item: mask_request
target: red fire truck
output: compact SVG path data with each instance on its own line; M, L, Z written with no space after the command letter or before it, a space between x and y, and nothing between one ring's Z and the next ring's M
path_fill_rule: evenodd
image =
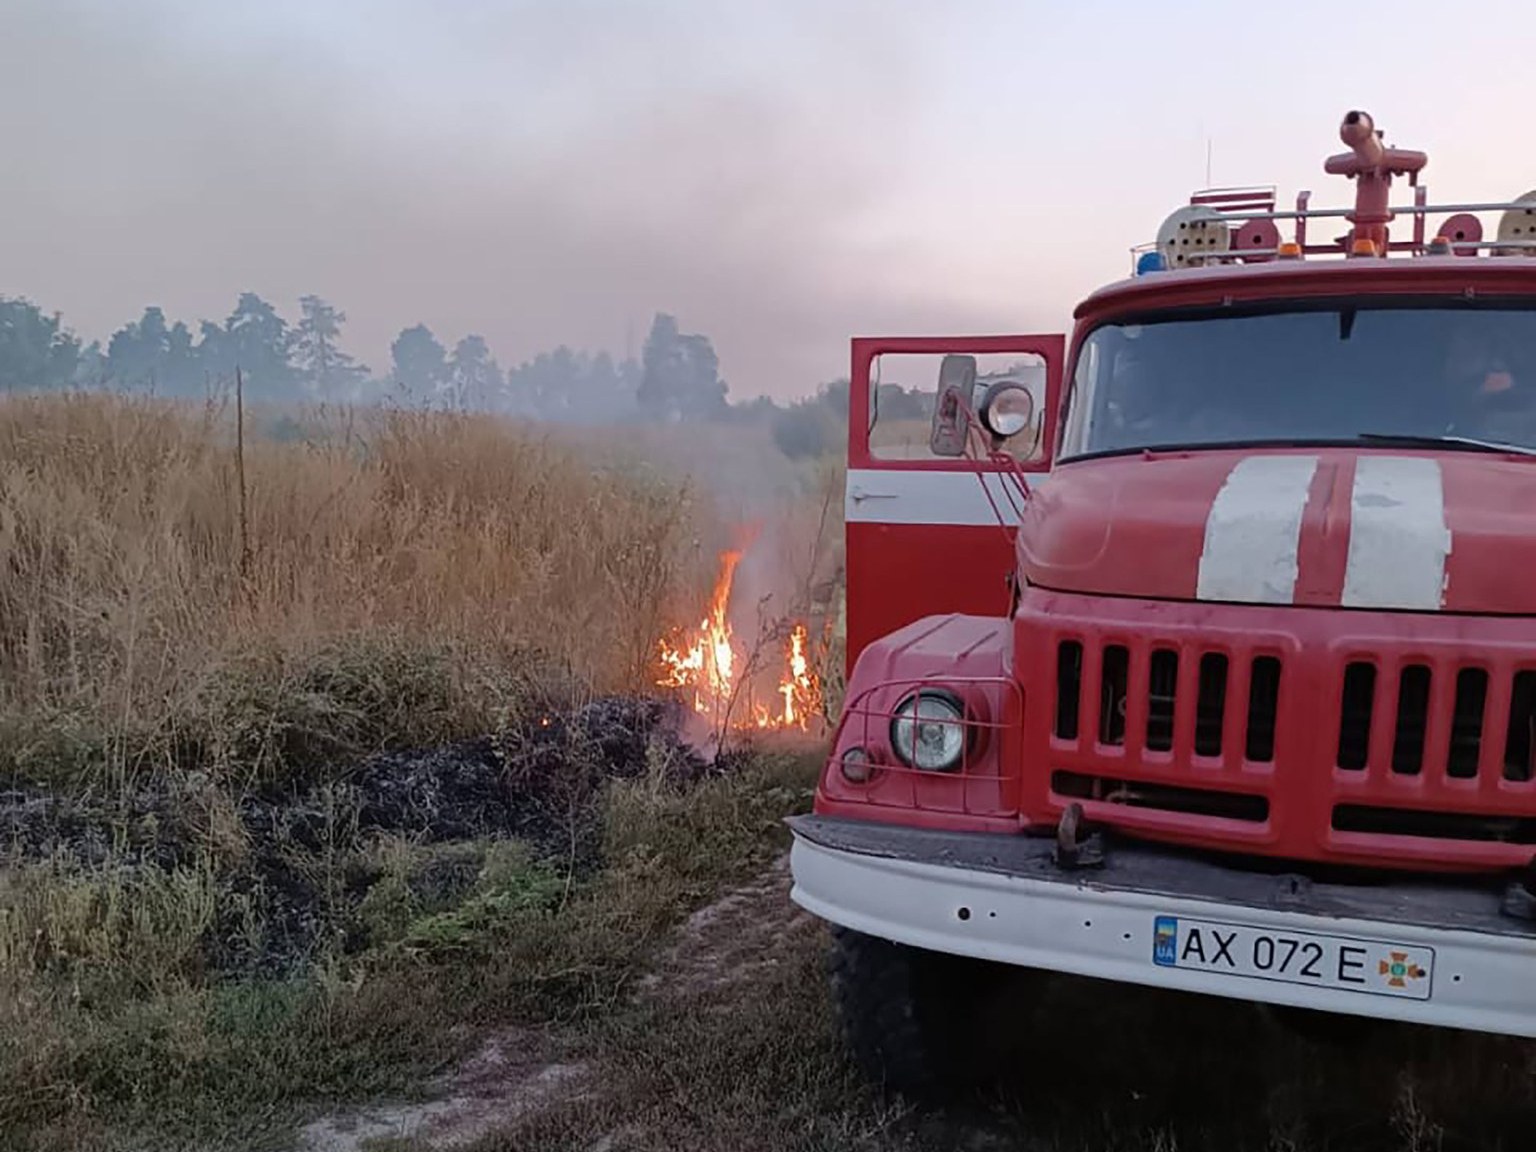
M1197 193L1132 260L1133 274L1081 302L1071 335L854 340L846 507L848 684L813 813L792 819L793 900L834 927L833 985L851 1046L871 1072L896 1088L920 1088L972 1064L995 979L1057 972L1247 1000L1296 1022L1392 1020L1536 1038L1536 192L1507 203L1432 204L1419 180L1425 154L1387 146L1368 114L1349 112L1325 171L1355 182L1352 208L1279 210L1272 188ZM873 365L912 352L943 356L926 458L871 451ZM1032 357L1038 379L977 377L977 356ZM1395 180L1413 190L1411 204L1388 200Z

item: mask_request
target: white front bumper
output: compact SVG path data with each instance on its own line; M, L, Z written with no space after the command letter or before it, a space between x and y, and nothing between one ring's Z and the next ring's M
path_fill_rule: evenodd
M814 915L856 931L931 950L1092 977L1283 1005L1536 1038L1536 937L1404 925L1113 888L1068 878L1047 879L849 851L819 844L797 833L791 850L792 899ZM1161 966L1153 962L1153 919L1170 916L1196 921L1239 922L1274 931L1382 940L1435 950L1432 991L1425 1000L1372 994Z

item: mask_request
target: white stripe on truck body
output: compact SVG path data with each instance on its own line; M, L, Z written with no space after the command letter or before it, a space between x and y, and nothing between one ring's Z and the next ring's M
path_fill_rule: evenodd
M1451 548L1451 533L1447 527L1440 462L1428 457L1363 456L1357 460L1352 496L1348 558L1341 600L1346 607L1439 610L1443 603L1446 579L1446 561Z
M1293 604L1298 571L1298 554L1303 515L1319 460L1314 456L1253 456L1242 459L1233 467L1213 502L1207 521L1197 580L1196 599L1277 604Z
M1344 577L1337 601L1342 607L1439 611L1444 607L1447 562L1454 538L1448 526L1440 462L1428 457L1363 454L1354 459ZM1197 561L1192 538L1170 537L1169 546L1190 547L1194 600L1278 605L1295 604L1307 507L1322 469L1318 455L1256 454L1239 459L1228 471L1207 512ZM844 507L847 523L996 528L1000 522L1017 528L1023 499L1012 477L968 470L849 469ZM1031 485L1046 482L1047 476L1030 476Z

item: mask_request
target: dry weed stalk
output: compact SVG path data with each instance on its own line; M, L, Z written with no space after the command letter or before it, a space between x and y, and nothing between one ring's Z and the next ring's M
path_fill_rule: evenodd
M233 421L220 407L95 395L8 398L0 403L0 728L112 740L130 768L168 753L185 718L196 715L210 683L250 660L295 661L335 643L363 642L477 654L461 671L471 677L531 650L555 655L577 677L607 691L641 687L648 653L680 588L692 582L687 541L694 533L687 493L656 478L594 468L591 460L495 418L388 410L306 414L306 436L279 440L263 433L237 392Z

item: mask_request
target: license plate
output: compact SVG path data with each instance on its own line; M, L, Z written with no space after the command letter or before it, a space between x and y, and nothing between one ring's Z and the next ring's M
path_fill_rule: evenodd
M1154 922L1153 962L1159 966L1418 1000L1430 999L1434 959L1434 949L1375 940L1274 930L1245 925L1157 915Z

